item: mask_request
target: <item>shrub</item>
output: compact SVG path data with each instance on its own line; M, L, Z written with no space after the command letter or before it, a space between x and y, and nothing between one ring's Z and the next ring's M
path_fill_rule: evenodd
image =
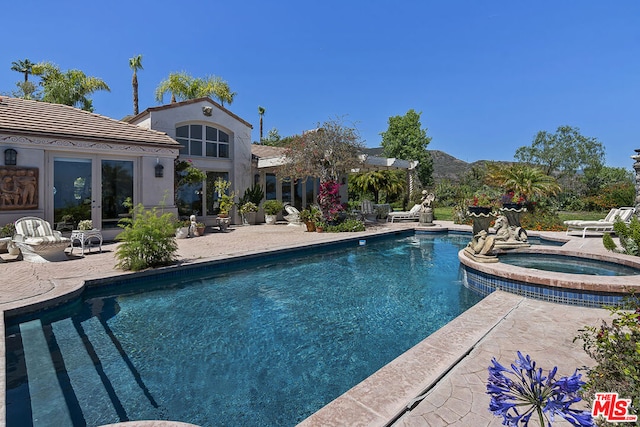
M15 224L13 223L7 223L7 224L1 227L0 230L0 238L11 237L15 234Z
M137 271L147 268L168 265L175 261L178 246L175 240L175 217L170 213L159 213L156 208L149 210L140 203L133 211L133 218L123 219L119 225L124 228L117 238L122 244L117 249L115 254L118 261L115 267L127 270Z
M537 211L536 213L528 212L522 214L520 221L523 228L527 230L544 231L564 231L566 228L557 214L550 212Z
M328 225L325 229L325 231L330 232L352 232L365 231L365 227L364 222L354 219L346 219L346 220L336 225Z
M628 414L640 415L640 298L633 293L625 299L622 307L612 307L608 309L613 317L610 323L603 321L600 327L592 326L585 326L574 340L582 340L584 350L598 364L588 370L588 379L585 389L583 398L588 401L592 401L596 392L617 392L621 398L632 399Z
M640 256L640 221L637 217L633 217L628 225L621 221L616 221L614 224L614 230L620 241L621 248L617 247L610 234L605 234L603 237L603 244L607 250L621 252L630 255Z

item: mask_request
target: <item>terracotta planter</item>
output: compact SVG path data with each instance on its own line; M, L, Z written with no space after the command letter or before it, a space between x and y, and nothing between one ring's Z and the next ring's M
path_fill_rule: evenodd
M197 227L195 233L196 236L203 236L205 233L206 227Z
M314 222L312 221L305 221L306 229L307 227L307 232L312 232L316 231L316 227Z

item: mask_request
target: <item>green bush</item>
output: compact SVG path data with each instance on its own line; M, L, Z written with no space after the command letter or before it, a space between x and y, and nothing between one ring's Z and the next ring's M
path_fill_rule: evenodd
M354 219L345 219L342 223L335 225L328 225L325 229L325 231L330 232L352 232L365 231L365 227L364 222Z
M614 224L614 230L620 241L621 248L617 247L610 234L605 234L603 237L603 244L607 250L621 252L630 255L640 256L640 221L637 217L633 217L628 225L621 221L616 221Z
M613 318L609 324L604 320L599 327L593 326L585 326L574 340L582 340L584 349L589 356L598 364L588 370L588 380L583 393L583 398L587 401L593 401L596 392L617 392L621 398L633 399L628 414L640 415L640 300L634 293L626 298L622 307L613 307L609 309Z
M283 209L284 207L283 203L278 200L268 200L263 203L263 207L266 215L276 215L280 213Z
M140 203L133 211L133 218L124 219L119 225L124 229L116 238L123 243L117 249L115 254L118 261L115 267L127 270L137 271L147 268L168 265L175 261L178 246L175 240L175 217L170 213L159 213L156 208L150 210L146 209Z

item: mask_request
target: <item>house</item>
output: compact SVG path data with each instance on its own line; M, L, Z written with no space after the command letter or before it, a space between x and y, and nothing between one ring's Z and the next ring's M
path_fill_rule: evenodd
M130 200L150 208L164 204L167 209L174 209L172 197L166 198L166 190L173 187L173 165L180 152L180 144L165 133L144 128L68 106L2 96L0 102L0 226L25 216L42 217L59 228L73 225L84 219L92 219L94 227L102 229L105 239L111 239L119 232L118 221L129 213L125 201Z

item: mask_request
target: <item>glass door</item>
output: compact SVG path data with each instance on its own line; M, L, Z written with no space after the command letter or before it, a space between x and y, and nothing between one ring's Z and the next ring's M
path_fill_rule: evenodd
M133 161L118 160L102 160L101 163L101 207L100 211L102 224L102 229L117 228L119 220L130 215L129 214L133 199L134 183L133 177L134 171L134 165Z
M92 213L95 203L93 196L93 185L92 160L83 158L54 158L54 185L53 189L54 199L54 217L55 229L62 231L69 231L75 229L81 220L92 219Z

